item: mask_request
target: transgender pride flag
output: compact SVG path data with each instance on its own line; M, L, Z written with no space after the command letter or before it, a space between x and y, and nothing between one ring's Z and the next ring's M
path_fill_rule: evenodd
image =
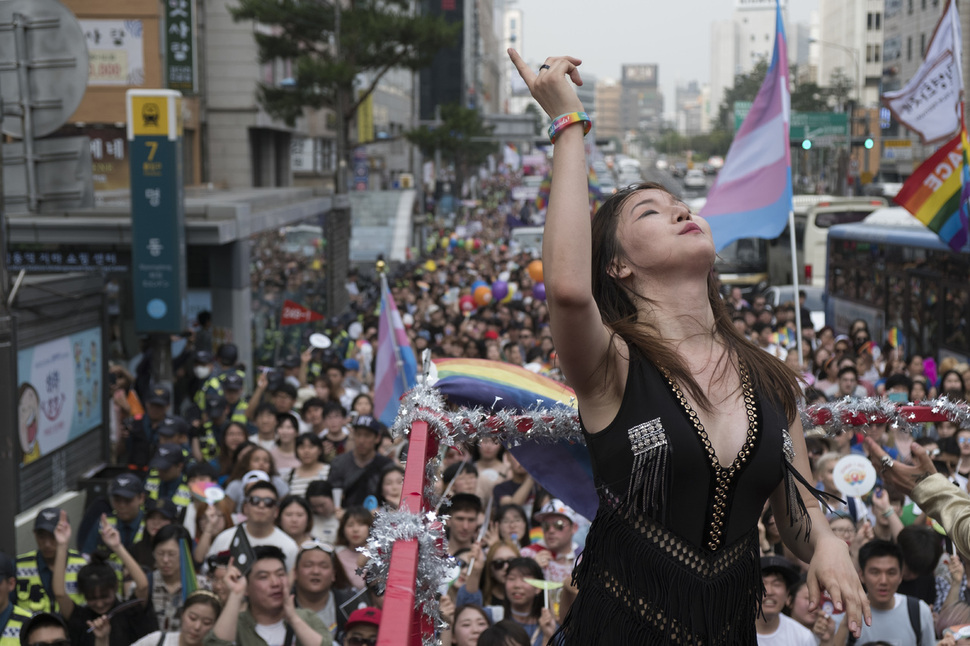
M783 231L792 207L792 188L789 140L790 106L788 83L787 46L780 8L776 0L776 33L772 61L764 82L749 112L737 133L727 155L725 163L708 195L707 201L700 213L710 224L717 251L734 241L746 237L775 238Z
M374 409L376 417L387 426L391 426L396 417L400 400L404 393L416 385L417 364L403 322L389 289L386 278L382 273L381 278L381 299L375 372Z

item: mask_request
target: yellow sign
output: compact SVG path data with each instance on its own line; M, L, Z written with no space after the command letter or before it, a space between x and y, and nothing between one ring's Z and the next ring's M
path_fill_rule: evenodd
M169 128L168 99L163 96L131 96L133 127L135 136L167 136Z
M908 148L912 147L912 141L908 139L884 139L882 143L883 143L884 148Z
M366 143L374 140L373 105L373 94L369 94L360 104L357 111L358 139L358 143Z

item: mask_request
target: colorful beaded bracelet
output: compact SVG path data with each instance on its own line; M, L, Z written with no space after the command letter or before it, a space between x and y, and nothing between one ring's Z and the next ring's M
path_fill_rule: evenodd
M548 130L550 141L554 144L559 135L563 130L572 125L578 123L583 122L584 132L584 136L589 133L592 125L592 121L586 112L575 112L562 115L554 119Z

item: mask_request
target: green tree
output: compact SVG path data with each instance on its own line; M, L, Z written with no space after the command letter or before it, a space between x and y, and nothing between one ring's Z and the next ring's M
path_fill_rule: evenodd
M487 156L498 151L498 143L489 140L493 127L485 124L480 113L472 108L466 108L458 104L449 104L440 107L441 124L435 127L423 126L405 133L406 138L420 149L426 157L434 156L435 152L440 152L443 159L454 165L457 186L462 186L464 179L472 170L487 160Z
M461 29L461 23L448 24L443 17L419 15L413 12L411 0L239 0L239 6L230 10L235 20L252 20L265 28L254 32L261 63L284 60L293 62L293 83L285 87L264 83L259 86L258 99L268 113L292 126L305 109L331 109L335 112L337 128L337 159L349 163L350 126L361 103L370 96L386 73L393 68L416 70L427 67L440 49L454 43ZM346 184L338 180L336 192L345 192ZM359 88L356 83L362 78L367 80Z
M766 76L768 68L768 63L765 59L761 59L750 72L736 75L734 86L726 91L719 107L718 119L715 128L733 132L734 128L734 102L744 101L753 102Z
M842 68L835 68L830 77L828 94L841 111L845 111L849 100L849 96L853 93L855 84L852 78L847 75Z

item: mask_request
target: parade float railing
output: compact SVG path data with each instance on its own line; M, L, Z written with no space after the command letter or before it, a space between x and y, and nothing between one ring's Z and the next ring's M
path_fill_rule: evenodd
M437 591L448 565L442 524L434 505L433 482L441 448L487 436L496 437L507 443L515 434L524 437L535 435L548 439L558 434L575 437L578 423L572 413L533 410L526 414L489 413L480 409L445 412L438 395L427 388L418 387L406 397L393 431L408 435L409 445L401 505L399 511L379 513L364 553L368 556L367 577L369 582L385 583L383 612L377 646L427 646L435 643L435 623L438 618ZM901 406L879 399L843 400L802 410L802 421L804 428L823 427L829 436L874 423L883 423L912 432L922 423L950 421L970 428L970 409L966 402L956 402L943 397L935 400Z

